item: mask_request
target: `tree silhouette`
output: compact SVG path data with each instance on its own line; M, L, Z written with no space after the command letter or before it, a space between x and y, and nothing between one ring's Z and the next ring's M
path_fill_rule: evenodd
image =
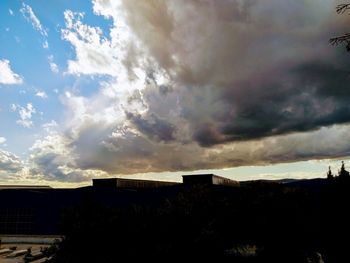
M345 43L347 51L350 51L350 34L348 33L343 35L331 38L330 41L330 45L331 43L334 47L335 46ZM339 14L343 14L348 10L350 10L350 3L346 3L348 4L339 4L336 8L336 12Z
M327 179L332 180L334 179L334 175L332 173L331 168L329 165L329 169L327 173Z
M350 176L349 172L346 170L345 171L345 166L344 161L342 161L342 165L340 170L339 173L339 179L348 179Z

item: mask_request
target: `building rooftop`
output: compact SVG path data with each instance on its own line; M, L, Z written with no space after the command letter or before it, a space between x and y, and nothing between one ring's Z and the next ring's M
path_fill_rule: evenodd
M34 186L36 185L0 185L0 190L9 189L53 189L49 186L43 185Z

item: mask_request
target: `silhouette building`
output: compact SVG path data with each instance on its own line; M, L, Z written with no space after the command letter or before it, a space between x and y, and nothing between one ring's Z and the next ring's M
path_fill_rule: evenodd
M168 186L172 186L180 183L173 182L159 181L145 180L135 179L113 178L104 178L102 179L93 179L93 187L102 188L112 188L127 189L131 189L152 188L156 188Z
M239 186L239 182L237 181L226 178L212 174L198 174L196 175L183 175L183 184L188 185L201 184L212 185L216 185L235 186Z
M183 184L188 185L198 184L209 185L239 186L237 181L231 180L211 174L205 174L203 175L189 175L183 176L183 183L134 179L114 178L92 179L92 186L76 188L77 189L56 189L46 186L0 186L0 234L36 234L40 235L53 234L59 234L59 222L63 211L70 207L79 206L87 200L94 200L103 204L114 206L124 205L132 200L134 201L139 199L143 202L150 196L156 196L160 192L169 194L176 193Z

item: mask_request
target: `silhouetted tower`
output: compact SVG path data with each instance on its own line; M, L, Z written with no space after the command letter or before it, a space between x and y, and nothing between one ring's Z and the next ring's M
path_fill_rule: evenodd
M334 175L332 173L331 168L329 165L329 169L327 173L327 179L329 180L333 180L334 179Z
M348 171L346 169L345 171L345 166L344 161L342 161L342 165L340 170L339 173L339 179L346 179L350 178L350 175Z

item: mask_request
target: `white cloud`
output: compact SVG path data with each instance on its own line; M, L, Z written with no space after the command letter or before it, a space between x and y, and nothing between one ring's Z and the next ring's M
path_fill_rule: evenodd
M304 24L300 27L301 20L288 19L304 8L302 4L290 5L298 8L286 16L276 12L271 15L262 2L253 11L258 14L253 18L249 18L249 6L242 7L241 1L220 1L213 3L190 1L181 1L181 6L168 1L154 1L154 5L148 5L140 1L123 1L123 9L119 1L95 0L93 4L94 13L114 21L108 36L99 28L83 24L84 14L65 10L65 29L61 30L62 37L71 44L75 52L75 58L68 61L68 74L101 74L111 76L108 81L101 82L97 92L87 97L68 91L60 97L66 108L66 120L59 124L52 120L41 127L47 132L47 136L36 141L30 151L30 156L26 162L29 176L43 180L80 182L103 175L208 169L221 169L227 167L273 163L346 156L350 151L350 125L338 125L309 132L296 133L245 141L229 141L203 148L193 138L194 131L192 124L197 121L215 135L215 130L211 130L210 122L219 121L223 112L235 113L236 107L222 108L222 97L230 97L222 90L231 91L235 89L235 80L251 76L253 70L269 67L276 61L283 61L288 54L288 59L295 59L296 51L308 50L304 44L290 38L294 35L307 36L311 43L319 43L319 38L311 39L316 33L310 34L309 22L320 24L324 16L317 14L314 18L302 13ZM32 126L32 115L36 112L31 103L23 107L12 103L11 109L21 115L18 123L26 127ZM50 55L48 60L53 73L58 68ZM318 49L312 44L307 55L318 54ZM294 27L289 32L275 20ZM269 5L282 7L277 0L270 0ZM19 160L15 156L8 153L11 164ZM292 40L293 45L286 46L284 40ZM261 59L264 54L271 55L271 59ZM277 34L282 37L279 42L273 37ZM252 102L251 92L245 100ZM242 95L247 90L241 89L237 95ZM273 40L267 43L269 36ZM63 132L58 132L58 126Z
M49 55L48 58L49 63L51 71L54 73L58 73L59 71L58 67L56 63L54 63L54 59L53 55Z
M62 30L62 38L72 44L75 49L76 59L68 61L68 73L77 75L82 74L104 74L112 76L116 76L120 73L121 67L121 62L124 56L122 39L126 37L122 35L122 31L119 32L119 37L118 42L111 34L110 38L106 38L103 34L102 30L98 27L92 27L82 23L84 15L83 13L75 13L67 9L64 13L66 28Z
M29 128L33 126L32 115L36 113L36 110L31 103L28 103L25 108L19 105L12 104L11 106L11 110L14 111L18 111L20 119L16 121L16 123L26 128Z
M16 155L10 152L3 150L0 149L0 183L5 184L20 183L24 182L23 180L26 176L26 172L25 162L24 162Z
M20 11L26 20L32 24L33 28L39 32L40 32L40 34L46 37L48 35L46 30L42 25L40 21L34 13L32 9L29 5L27 5L24 3L22 3L22 7L20 10Z
M0 60L0 84L5 84L9 85L14 84L19 84L23 83L23 79L18 74L14 73L11 69L9 60L3 59L4 60Z
M39 177L50 181L77 182L87 181L94 177L102 176L106 176L106 173L98 170L90 169L80 169L76 164L76 156L73 148L69 146L70 140L67 138L56 133L52 133L41 140L37 140L31 148L31 153L28 161L31 175L35 177Z
M47 133L51 133L49 134L56 132L54 131L58 126L58 125L56 121L52 120L51 121L43 124L42 127Z
M52 72L57 73L59 72L57 64L56 64L52 62L50 62L50 68Z
M17 110L17 105L15 104L11 104L10 109L11 107L11 111L13 111L13 112Z
M20 171L23 167L23 164L19 157L15 155L12 153L2 150L0 150L0 172L2 171L10 173L16 173Z
M42 46L43 46L44 49L48 49L49 47L48 41L46 40L45 40Z
M46 95L45 91L37 91L35 95L38 97L42 98L43 99L44 99L48 98L47 93Z
M93 10L96 15L101 15L105 17L106 18L113 18L113 19L115 23L120 17L122 17L122 5L121 1L109 1L93 0Z
M13 16L14 14L12 10L10 9L8 10L10 15Z
M2 144L6 142L6 138L2 137L0 137L0 144Z
M63 142L59 135L50 135L41 140L36 141L32 148L30 150L31 153L28 159L23 161L16 155L10 152L6 151L0 149L0 183L10 184L13 183L53 185L62 187L64 182L69 182L64 186L76 187L79 183L88 181L99 176L104 177L108 175L101 171L90 169L83 170L75 167L71 152L65 148L64 140Z
M220 1L213 3L190 1L181 1L181 6L168 1L155 1L153 6L140 1L121 1L93 0L93 13L114 21L108 36L99 28L83 24L84 14L65 10L65 27L62 31L62 38L70 42L75 51L75 58L68 61L68 74L104 74L112 77L111 81L100 83L100 91L88 97L78 96L69 91L62 99L67 109L65 132L61 141L68 152L74 155L74 168L79 169L93 169L106 171L110 173L126 173L189 170L230 167L255 164L264 164L325 157L348 155L350 145L341 146L340 139L330 136L335 133L344 138L349 127L338 126L308 133L288 134L283 136L236 142L230 141L210 147L201 147L193 137L195 130L191 123L199 122L210 131L210 122L218 121L226 111L234 115L236 103L229 108L222 108L222 98L230 97L224 91L240 90L236 95L242 95L246 90L240 89L239 80L252 79L261 68L269 68L281 62L291 63L299 51L307 50L308 57L320 56L314 45L309 46L299 40L319 43L320 33L310 34L310 22L321 29L325 18L321 15L315 15L298 3L288 16L280 16L280 12L271 13L264 7L265 3L259 3L251 10L258 14L250 18L251 5L256 1L247 1L247 5L239 1ZM293 34L286 30L296 13L304 19L293 23ZM282 9L286 7L276 0L271 0L268 5ZM272 59L259 59L263 54L268 54ZM293 41L294 45L286 46L284 41ZM245 100L252 101L250 92ZM281 36L280 42L276 40L275 35ZM325 13L326 6L319 11ZM319 146L318 141L325 142ZM260 86L254 82L252 86ZM261 51L257 54L254 49Z

